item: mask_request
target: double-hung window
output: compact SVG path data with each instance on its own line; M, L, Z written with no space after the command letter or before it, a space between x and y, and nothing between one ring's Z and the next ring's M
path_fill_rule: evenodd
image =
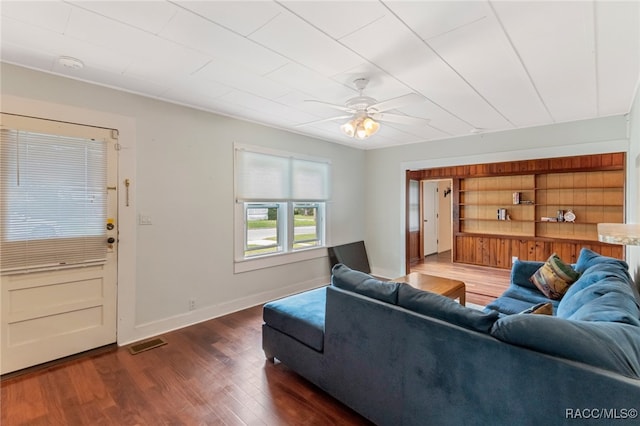
M329 197L331 165L329 161L290 153L277 152L254 147L236 146L235 155L235 185L236 207L236 261L296 252L325 245L325 229L326 203Z

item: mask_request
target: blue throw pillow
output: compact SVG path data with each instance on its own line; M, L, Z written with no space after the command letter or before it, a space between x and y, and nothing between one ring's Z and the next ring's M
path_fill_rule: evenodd
M398 292L398 305L412 311L435 318L469 329L485 333L488 333L495 321L499 318L499 314L495 311L485 312L474 309L468 308L449 298L435 293L425 291L415 288L408 284L401 283Z
M347 266L343 264L336 264L333 268L331 281L334 286L340 288L367 296L388 303L397 304L399 282L387 282L378 280L365 273L351 269Z

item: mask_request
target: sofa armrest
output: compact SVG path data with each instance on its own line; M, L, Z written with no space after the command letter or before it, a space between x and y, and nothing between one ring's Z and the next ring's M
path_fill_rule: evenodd
M526 261L516 260L513 265L510 278L511 284L534 289L538 288L530 281L530 277L541 267L544 265L544 262L536 261Z

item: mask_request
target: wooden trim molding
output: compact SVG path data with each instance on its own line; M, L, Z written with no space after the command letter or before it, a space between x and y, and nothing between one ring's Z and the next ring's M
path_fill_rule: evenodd
M619 152L617 153L599 154L528 160L456 166L450 166L438 168L416 170L407 172L407 180L424 180L445 178L484 177L502 175L510 175L540 173L603 170L619 170L625 168L625 153Z

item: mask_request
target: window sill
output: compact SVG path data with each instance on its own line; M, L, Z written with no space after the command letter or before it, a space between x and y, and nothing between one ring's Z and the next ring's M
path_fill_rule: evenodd
M266 268L304 261L328 256L327 247L316 247L294 252L276 254L261 256L257 258L236 260L234 263L234 273L236 274Z

